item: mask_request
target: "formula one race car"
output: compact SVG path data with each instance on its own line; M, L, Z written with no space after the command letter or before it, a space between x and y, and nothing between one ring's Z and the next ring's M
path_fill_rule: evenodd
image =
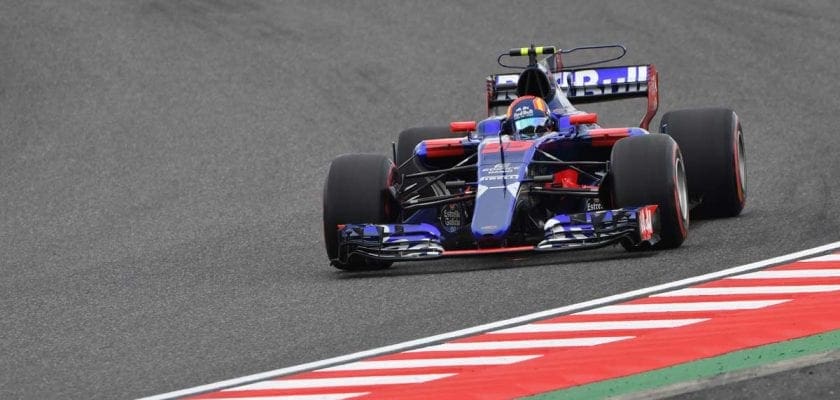
M489 253L585 249L620 243L626 250L675 248L682 244L688 233L690 209L692 217L729 217L739 215L746 200L744 139L737 114L721 107L667 112L660 121L660 133L649 133L648 127L658 108L657 73L654 65L590 67L621 58L627 51L620 45L591 46L562 50L531 46L502 53L497 60L502 67L517 68L522 72L492 75L487 78L487 118L480 121L452 122L449 127L422 127L402 131L393 147L393 160L377 154L351 154L338 157L332 162L323 192L323 223L327 254L334 267L353 271L387 268L392 262ZM646 96L648 108L638 127L603 128L597 124L598 115L577 110L573 104ZM595 49L618 51L618 57L575 66L563 66L562 55ZM503 58L528 57L527 66L515 67L502 62Z

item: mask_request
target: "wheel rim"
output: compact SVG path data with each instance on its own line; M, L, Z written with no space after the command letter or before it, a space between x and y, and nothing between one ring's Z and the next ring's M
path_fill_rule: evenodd
M676 169L676 174L675 178L678 202L679 202L679 217L682 222L682 224L687 230L689 222L688 213L688 203L687 186L683 160L681 156L677 158Z

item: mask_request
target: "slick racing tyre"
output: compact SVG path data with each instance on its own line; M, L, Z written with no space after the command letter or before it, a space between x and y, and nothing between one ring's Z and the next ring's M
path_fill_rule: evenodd
M708 108L673 111L665 114L660 122L660 131L674 138L683 153L688 184L689 199L698 205L691 210L692 217L704 218L725 217L733 217L739 215L745 205L746 197L746 164L743 132L737 115L732 110L721 108Z
M684 163L679 147L671 137L659 133L620 139L613 147L611 157L612 201L615 207L632 207L650 205L659 205L660 240L654 245L654 249L674 248L679 247L686 238L689 224L688 201ZM626 249L631 250L630 246L625 245Z
M449 127L443 126L428 126L424 127L411 128L403 131L398 135L396 150L396 156L395 165L399 168L401 173L408 174L418 172L425 170L416 160L408 161L412 159L415 147L424 140L454 137Z
M327 254L333 265L340 269L354 271L372 270L388 268L392 262L369 259L355 255L350 256L345 262L338 260L338 225L352 223L389 223L394 221L394 216L398 214L388 190L395 176L395 166L387 157L376 154L351 154L339 156L331 163L323 193L323 210L324 238Z

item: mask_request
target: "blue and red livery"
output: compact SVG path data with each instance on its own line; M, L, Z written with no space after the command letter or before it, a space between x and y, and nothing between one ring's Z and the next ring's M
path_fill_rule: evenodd
M325 241L332 264L345 270L380 269L391 262L486 253L583 249L621 243L627 249L678 247L687 235L689 209L702 201L691 198L686 181L686 168L678 145L670 136L649 133L649 125L658 108L658 73L653 65L612 66L597 68L564 67L560 55L587 48L558 51L552 47L530 47L512 50L499 56L528 56L529 62L519 73L491 75L487 79L487 117L480 121L451 122L448 133L438 128L408 130L400 135L387 183L382 184L387 213L372 214L358 211L364 220L349 220L359 206L338 201L342 193L335 181L342 179L367 179L332 170L325 189ZM636 97L647 98L647 109L638 127L605 128L598 125L598 115L577 110L573 104ZM527 136L513 128L508 105L528 95L547 103L552 131ZM538 54L550 56L537 62ZM620 45L597 47L621 49ZM736 130L743 145L739 123ZM617 165L628 171L615 172Z

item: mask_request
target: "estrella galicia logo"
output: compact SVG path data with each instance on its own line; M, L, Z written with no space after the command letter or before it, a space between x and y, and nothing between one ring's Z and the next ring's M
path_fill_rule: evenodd
M441 209L440 216L440 220L444 229L449 232L452 233L456 232L463 224L464 220L464 216L459 206L453 203L443 206Z

